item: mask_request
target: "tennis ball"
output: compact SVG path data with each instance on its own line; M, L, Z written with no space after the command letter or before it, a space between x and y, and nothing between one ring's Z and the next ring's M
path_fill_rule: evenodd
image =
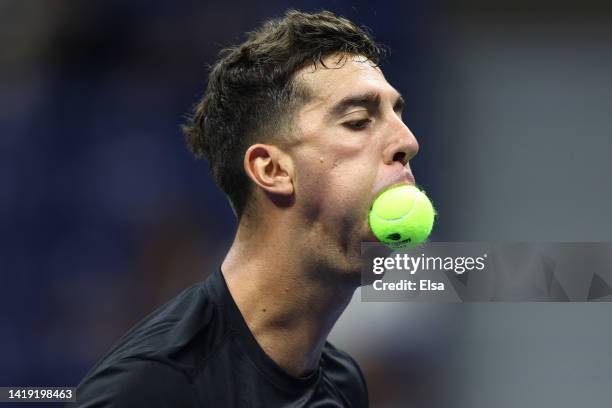
M397 248L414 246L423 242L427 239L432 229L436 212L431 202L424 192L414 185L395 185L380 193L374 200L370 209L368 219L370 228L378 240L390 247Z

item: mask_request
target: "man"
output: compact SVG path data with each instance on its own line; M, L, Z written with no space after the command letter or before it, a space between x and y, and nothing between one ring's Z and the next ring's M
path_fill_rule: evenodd
M395 183L415 183L407 163L419 149L415 138L401 120L402 98L385 79L378 65L380 51L368 34L349 21L327 12L312 14L290 11L283 18L267 22L240 46L223 51L209 78L207 91L184 129L191 151L207 158L216 182L227 195L239 221L235 239L222 264L206 281L189 289L140 322L94 367L77 389L77 406L128 407L364 407L368 405L366 384L356 361L325 340L360 283L360 242L374 239L366 223L369 205L378 192Z

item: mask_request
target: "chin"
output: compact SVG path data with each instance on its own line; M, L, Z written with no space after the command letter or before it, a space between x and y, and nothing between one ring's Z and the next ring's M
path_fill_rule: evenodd
M360 236L361 237L360 242L365 243L363 242L374 243L380 242L378 240L374 235L370 228L369 229L369 224L365 224L367 225L362 229Z
M346 265L343 272L344 278L353 286L358 287L363 285L362 280L362 272L364 265L364 260L361 255L361 251L359 247L359 251L350 256L346 260Z

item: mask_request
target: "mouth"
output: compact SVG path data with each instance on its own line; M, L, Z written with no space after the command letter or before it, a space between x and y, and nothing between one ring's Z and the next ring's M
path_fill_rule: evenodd
M403 167L401 171L397 173L392 177L388 180L386 180L385 184L378 189L374 191L374 194L370 202L370 209L376 197L377 197L384 191L388 189L393 186L400 185L416 185L415 179L409 167ZM364 240L367 241L377 242L378 240L373 233L369 226L369 222L366 222L367 226L367 231L365 232L365 236ZM399 245L406 243L403 241L397 244L401 244Z
M408 167L403 167L402 171L393 176L387 183L375 192L374 197L375 198L384 191L393 186L398 185L415 185L415 179L411 171Z

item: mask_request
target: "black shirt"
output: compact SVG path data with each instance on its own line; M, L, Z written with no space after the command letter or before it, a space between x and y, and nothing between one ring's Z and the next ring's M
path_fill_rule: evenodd
M228 290L221 271L216 271L208 279L186 290L134 326L92 369L76 389L77 407L269 407L368 407L368 397L364 378L356 362L348 355L326 342L318 366L308 377L296 378L285 372L263 351L250 331Z

